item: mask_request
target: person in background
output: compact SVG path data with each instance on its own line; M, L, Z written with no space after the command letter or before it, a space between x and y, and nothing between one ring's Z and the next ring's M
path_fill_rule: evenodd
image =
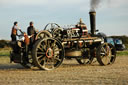
M36 31L34 25L34 24L31 20L30 25L27 29L27 32L28 36L32 36L30 38L30 45L29 45L31 49L34 42Z
M18 30L22 33L21 29L18 27L18 22L14 22L14 26L12 28L11 37L12 41L16 41L17 40L16 37L18 34L17 32Z

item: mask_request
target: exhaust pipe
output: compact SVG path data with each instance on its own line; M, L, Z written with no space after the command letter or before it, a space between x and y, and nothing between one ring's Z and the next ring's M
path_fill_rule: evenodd
M89 11L90 17L90 22L91 30L91 34L93 37L96 33L95 34L96 28L96 12L94 11L90 12Z

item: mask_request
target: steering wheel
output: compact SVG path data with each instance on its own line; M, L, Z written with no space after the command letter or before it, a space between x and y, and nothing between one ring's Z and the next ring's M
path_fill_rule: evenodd
M51 34L55 28L60 28L60 26L58 24L54 23L49 23L45 26L44 30L48 30Z

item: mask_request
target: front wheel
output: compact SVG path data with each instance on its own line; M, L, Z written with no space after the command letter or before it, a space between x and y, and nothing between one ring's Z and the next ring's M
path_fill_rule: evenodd
M51 70L56 68L60 66L63 60L64 56L64 50L61 44L58 40L51 38L47 38L39 40L35 43L35 44L32 51L33 63L34 61L35 65L41 69L46 70Z
M97 60L98 61L100 65L106 65L113 64L115 62L116 56L116 52L115 48L112 44L106 43L102 44L97 48L97 50L96 54Z

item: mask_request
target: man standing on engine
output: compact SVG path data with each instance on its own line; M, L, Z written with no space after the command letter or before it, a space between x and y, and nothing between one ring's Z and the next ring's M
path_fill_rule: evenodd
M35 38L36 31L34 25L33 24L35 23L31 22L30 21L30 26L27 28L27 32L28 36L31 36L30 41L30 47L31 49Z
M16 41L17 40L16 37L18 35L17 32L18 30L22 33L21 29L18 27L18 22L14 22L14 27L13 25L11 35L12 41Z

